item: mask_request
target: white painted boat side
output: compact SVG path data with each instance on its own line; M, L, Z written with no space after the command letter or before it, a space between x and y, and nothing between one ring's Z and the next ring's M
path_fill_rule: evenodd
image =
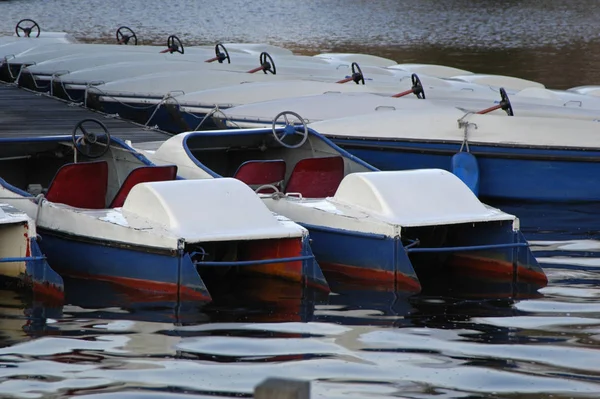
M0 203L0 259L9 257L13 258L30 256L30 248L29 237L35 237L36 233L35 225L30 217L23 212L5 203ZM0 263L0 275L8 277L18 278L26 273L26 261L19 261L17 262L4 262Z
M324 135L334 137L349 137L373 139L390 139L395 140L406 139L424 141L452 141L459 144L463 142L465 131L464 123L459 126L459 119L468 124L467 136L470 143L480 143L511 146L554 147L567 148L600 148L600 122L561 118L525 117L510 117L499 115L489 115L467 114L457 109L449 107L431 112L430 109L372 113L351 117L321 121L310 124L311 128Z

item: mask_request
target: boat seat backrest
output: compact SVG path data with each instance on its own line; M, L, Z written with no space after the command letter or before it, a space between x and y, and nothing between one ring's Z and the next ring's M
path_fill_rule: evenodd
M89 209L101 209L105 208L108 179L108 163L105 161L97 161L95 162L88 162L74 163L63 165L57 172L49 186L45 196L47 200L51 202L60 203L75 207Z
M129 193L134 186L140 183L175 180L177 177L177 166L173 165L168 165L164 166L145 166L139 167L131 171L119 189L112 201L109 207L110 208L122 207Z
M313 158L308 158L300 160L295 166L290 176L286 189L286 193L300 193L303 197L312 198L323 198L334 195L339 185L344 177L344 159L340 156L333 157Z
M284 160L252 160L242 163L233 176L235 178L245 183L254 189L266 184L274 185L275 187L280 188L285 178L286 164ZM268 188L260 191L268 192Z

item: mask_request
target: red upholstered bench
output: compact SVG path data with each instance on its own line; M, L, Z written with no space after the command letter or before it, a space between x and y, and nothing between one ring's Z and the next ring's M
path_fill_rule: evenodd
M308 198L323 198L334 195L339 185L344 177L344 162L342 156L333 156L335 157L313 158L303 159L296 164L291 174L285 192L290 193L297 192Z
M74 163L63 165L57 172L49 186L45 198L49 201L64 204L75 207L90 209L101 209L105 208L108 178L108 165L106 161L99 161L95 162L88 162Z
M110 208L122 207L128 194L134 186L140 183L175 180L177 176L177 166L173 165L168 165L166 166L145 166L139 167L131 171L119 189L119 190L113 199L109 207Z
M240 180L255 189L262 185L269 184L274 186L280 188L285 178L286 164L284 160L250 160L250 161L243 162L233 176L235 178ZM268 192L268 188L260 191Z

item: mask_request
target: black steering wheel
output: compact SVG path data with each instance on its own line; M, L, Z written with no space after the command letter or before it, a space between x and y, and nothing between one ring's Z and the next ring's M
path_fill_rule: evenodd
M36 22L31 19L21 19L17 24L15 28L15 32L17 36L21 37L20 33L18 32L23 31L24 35L24 37L31 37L31 34L34 28L35 29L37 30L37 35L34 37L39 37L41 32L39 26ZM26 22L31 22L30 26L27 26L21 25Z
M508 116L514 116L514 114L512 106L506 92L504 88L500 88L499 91L500 91L501 99L500 106L501 104L501 109L505 111L506 112Z
M275 139L282 146L292 149L301 147L306 141L308 137L308 128L306 122L301 116L294 112L288 111L283 111L276 115L272 124L272 132ZM287 136L300 135L302 140L295 144L287 144L284 140ZM295 125L291 124L288 119L288 115L295 117L301 124L302 129L298 130ZM285 125L280 133L276 127L277 121L282 115L285 121Z
M166 52L168 51L170 53L179 52L180 54L184 54L184 49L183 45L181 41L177 36L173 35L172 35L168 37L167 44L167 49L162 52Z
M223 63L226 59L228 63L229 64L231 63L229 54L227 50L223 44L219 43L218 42L215 46L215 53L218 63ZM222 52L219 51L220 47L224 51Z
M276 67L274 62L271 56L266 52L262 52L260 55L259 60L261 66L264 73L266 75L268 70L271 74L276 74Z
M118 44L123 44L128 45L131 39L135 40L133 45L137 45L138 43L137 37L134 31L130 28L126 26L122 26L117 29L116 33L116 37Z
M420 99L425 99L425 95L424 91L423 86L417 74L413 73L411 76L412 86L412 92Z
M100 158L110 149L111 136L106 126L101 121L91 118L82 120L74 127L72 134L72 141L75 148L78 153L89 158ZM98 125L103 131L99 134L94 133L85 128L84 125L89 122ZM77 135L79 130L82 135Z
M365 83L364 77L362 71L359 66L356 62L351 63L352 71L352 80L357 84L358 84L362 82L363 86Z

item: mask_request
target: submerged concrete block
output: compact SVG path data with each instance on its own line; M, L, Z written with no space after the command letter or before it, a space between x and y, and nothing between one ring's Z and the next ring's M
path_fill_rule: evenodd
M268 378L256 386L254 392L254 399L310 399L310 382L298 380L278 378Z

